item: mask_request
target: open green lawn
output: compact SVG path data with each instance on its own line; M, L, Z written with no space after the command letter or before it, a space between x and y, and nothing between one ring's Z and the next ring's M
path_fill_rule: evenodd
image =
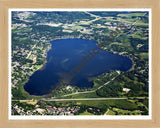
M139 100L128 100L129 102L134 103L138 101Z
M150 25L148 23L138 22L137 23L133 25L138 26L148 27Z
M33 66L37 69L43 66L41 65L35 65Z
M116 108L113 108L113 111L115 111L119 114L117 115L141 115L141 111L137 110L132 111L124 110Z
M95 93L97 92L93 92L89 93L85 93L73 95L64 97L62 98L66 99L70 99L83 98L98 98L99 96Z
M106 115L115 115L115 112L109 109L105 114Z
M128 13L124 14L118 14L118 16L125 17L140 16L143 16L145 14L143 13Z
M95 115L86 111L85 112L78 114L81 115Z
M122 100L123 99L119 100L93 100L77 101L57 101L58 104L62 104L64 105L71 104L71 103L76 105L80 105L81 104L93 107L102 108L107 105L108 106L114 107L126 110L137 110L138 105L137 107L137 105L126 100Z
M144 59L148 59L149 58L148 53L142 52L144 53L140 53L140 56Z
M76 25L76 26L69 27L69 29L74 30L81 29L85 28L84 27Z

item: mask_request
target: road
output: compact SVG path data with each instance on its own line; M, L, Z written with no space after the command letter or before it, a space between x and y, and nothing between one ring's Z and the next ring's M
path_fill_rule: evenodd
M129 99L126 97L122 98L89 98L75 99L42 99L45 101L76 101L79 100L77 101L91 100L118 100ZM138 99L144 99L147 97L135 97Z
M101 17L96 15L95 15L89 12L85 11L85 13L90 15L90 16L98 18L99 17Z
M43 98L39 100L48 101L79 101L92 100L118 100L129 99L126 97L120 98L114 97L116 98L88 98L74 99L45 99ZM32 100L11 100L14 101L21 101L25 102L30 101L34 101ZM140 99L144 99L147 97L131 97L133 98ZM33 100L36 101L40 101L38 100Z
M27 59L28 59L32 52L32 50L31 50L26 58ZM31 48L34 49L35 48L36 44Z
M90 93L95 92L99 89L103 87L103 86L108 84L112 81L118 76L120 75L117 75L117 76L113 78L109 81L107 82L103 85L94 90L90 91L80 92L73 93L71 94L67 94L60 97L65 97L79 94ZM53 97L56 98L58 97Z
M91 15L89 16L95 17L95 19L88 21L83 22L83 24L90 24L95 21L96 21L100 19L105 17L101 17L88 12L86 12L84 13Z

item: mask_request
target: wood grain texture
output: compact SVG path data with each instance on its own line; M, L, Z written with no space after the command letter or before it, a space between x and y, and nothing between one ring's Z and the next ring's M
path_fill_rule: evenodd
M135 128L160 128L160 117L159 119L160 111L160 49L159 51L160 45L160 0L102 0L63 0L0 0L0 128L58 128L107 128L105 127L112 128L122 128L126 127ZM151 8L152 10L152 120L8 120L8 40L9 42L8 35L8 8Z

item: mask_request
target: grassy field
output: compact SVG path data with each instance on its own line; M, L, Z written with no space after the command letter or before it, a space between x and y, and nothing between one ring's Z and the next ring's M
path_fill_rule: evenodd
M105 114L106 115L115 115L115 112L109 109Z
M141 115L141 111L137 110L133 111L124 110L116 108L113 108L113 111L116 111L118 115Z
M85 112L78 114L81 115L95 115L86 111Z
M35 68L38 69L44 65L34 65Z
M118 16L123 17L129 17L127 18L134 16L143 16L145 14L143 13L128 13L124 14L118 14Z
M149 25L149 24L141 22L137 22L137 23L133 25L138 26L148 27Z
M83 98L99 98L99 96L97 96L96 92L91 92L93 93L86 93L78 94L70 96L62 97L65 99L70 99Z
M105 106L109 106L118 108L128 110L137 110L138 105L137 107L137 105L126 100L90 100L86 101L57 101L58 104L61 104L66 105L71 103L74 104L79 105L81 104L93 107L102 108Z
M73 26L68 29L70 29L74 31L75 30L79 29L83 29L85 27L80 26L76 25L78 26Z
M28 101L25 103L30 104L34 105L37 104L37 101ZM20 101L21 103L26 101Z
M140 53L140 56L144 59L148 59L149 57L148 53L142 52L144 53Z

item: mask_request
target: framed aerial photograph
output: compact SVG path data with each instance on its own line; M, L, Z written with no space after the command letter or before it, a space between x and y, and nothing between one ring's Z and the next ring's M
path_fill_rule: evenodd
M9 97L10 97L9 116L12 119L87 119L119 119L123 118L132 119L151 119L151 52L151 9L11 9L9 13L10 25L9 24L10 38L10 79L9 88L10 92Z
M159 61L157 56L159 52L158 47L159 36L158 25L160 19L157 14L160 9L158 6L158 1L154 2L150 1L143 3L123 1L124 5L120 4L114 5L108 1L98 2L94 1L85 3L81 1L71 3L64 1L62 3L55 0L51 2L46 0L41 2L35 1L35 3L29 2L20 2L2 1L2 6L0 6L1 22L1 46L0 48L1 58L0 68L1 66L0 79L1 84L0 97L2 102L0 106L0 126L7 128L12 127L54 127L73 127L77 128L82 127L143 127L147 128L152 127L157 128L160 126L158 117L160 104L159 103L160 91L158 86L160 82L158 73L159 69L158 67Z

